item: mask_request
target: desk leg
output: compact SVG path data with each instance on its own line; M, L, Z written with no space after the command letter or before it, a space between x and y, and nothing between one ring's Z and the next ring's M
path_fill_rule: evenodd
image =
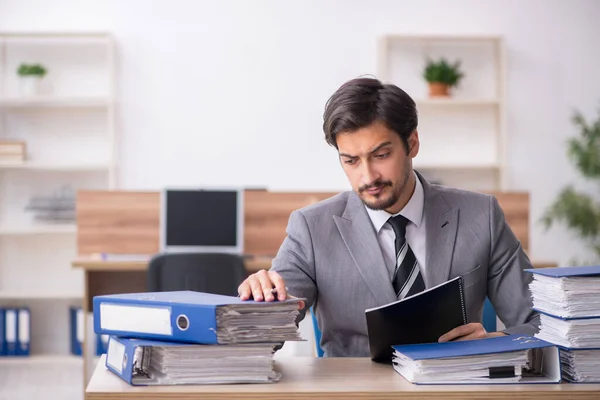
M95 349L95 345L91 347L90 342L94 336L94 331L88 328L88 322L87 314L93 312L93 296L112 294L132 293L147 292L147 276L146 271L124 271L85 271L84 294L84 301L83 308L86 322L84 326L83 357L84 388L86 388L95 367L93 361L96 357L95 352L89 349Z

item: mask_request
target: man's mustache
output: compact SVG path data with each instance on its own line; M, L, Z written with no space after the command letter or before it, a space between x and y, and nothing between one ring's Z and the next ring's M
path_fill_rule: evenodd
M359 188L359 192L362 192L369 189L376 189L381 188L387 186L392 186L392 182L390 181L377 181L371 184L365 185Z

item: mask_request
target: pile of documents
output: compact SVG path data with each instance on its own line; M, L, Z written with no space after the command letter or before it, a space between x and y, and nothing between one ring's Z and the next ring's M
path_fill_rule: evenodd
M277 382L281 376L274 368L273 354L276 347L287 341L301 340L296 322L300 299L270 302L243 301L235 297L188 291L140 293L98 296L94 297L94 329L96 333L110 335L105 367L132 385L220 384L227 383L262 383Z
M535 336L541 339L555 344L561 347L561 367L563 376L566 380L574 382L600 382L600 266L589 266L585 267L568 267L528 270L535 275L530 285L534 308L540 312L540 330Z
M412 383L421 384L498 384L521 383L559 383L561 378L558 348L552 344L530 336L508 335L499 337L476 340L394 346L393 367L399 374Z

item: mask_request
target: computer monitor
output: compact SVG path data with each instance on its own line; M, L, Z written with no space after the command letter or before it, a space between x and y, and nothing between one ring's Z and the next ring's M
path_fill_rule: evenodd
M167 253L181 252L201 253L214 252L243 254L244 207L244 193L242 189L211 189L203 188L199 189L167 188L162 191L161 206L161 251Z

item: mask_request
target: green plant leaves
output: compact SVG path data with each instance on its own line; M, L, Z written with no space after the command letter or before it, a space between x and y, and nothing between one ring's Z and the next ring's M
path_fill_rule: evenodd
M23 76L38 76L42 77L46 75L47 71L42 65L38 64L28 64L22 63L19 67L17 71L18 75Z
M460 69L461 64L460 59L452 64L442 57L439 61L434 61L428 57L425 69L423 73L423 76L427 82L437 82L444 83L451 87L459 85L460 80L464 77L464 73Z
M562 190L557 198L544 213L541 219L546 231L555 223L561 223L574 232L595 253L596 263L600 260L600 204L597 200L597 196L593 197L587 194L579 193L570 184ZM575 112L572 118L573 124L579 128L579 136L568 140L567 154L570 159L585 178L596 180L600 182L600 108L598 114L598 119L592 123L587 123L581 113Z

